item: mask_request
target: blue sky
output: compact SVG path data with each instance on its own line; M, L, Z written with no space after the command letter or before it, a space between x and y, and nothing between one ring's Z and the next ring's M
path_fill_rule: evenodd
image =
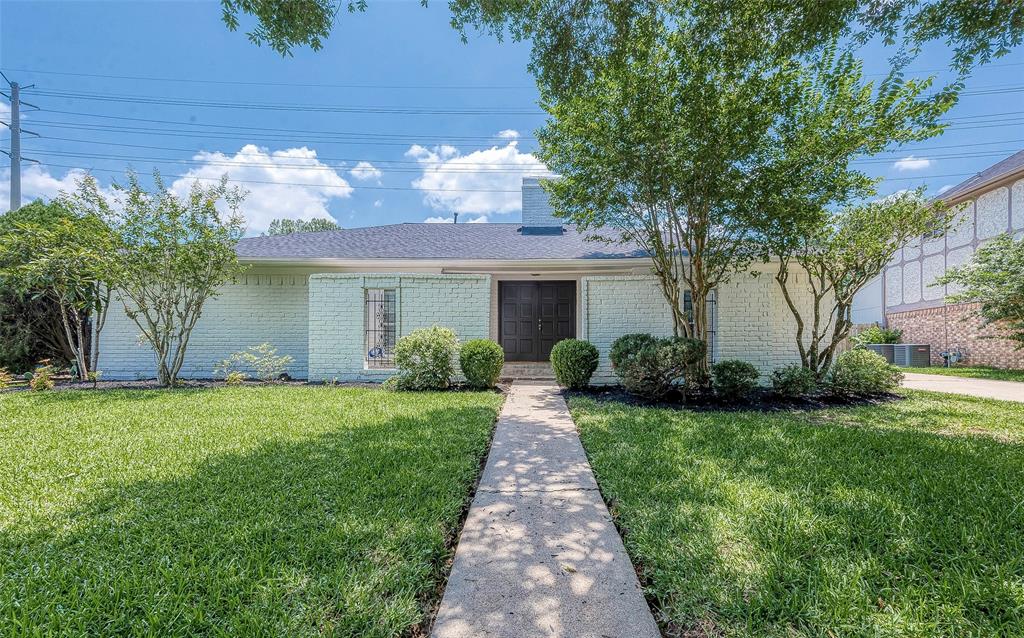
M544 170L529 153L537 147L532 132L544 121L527 67L528 46L477 35L464 45L448 23L447 3L372 2L366 14L343 14L322 52L299 50L290 58L250 44L242 32L230 33L221 23L218 2L4 2L0 3L0 67L13 80L37 86L22 95L42 110L28 113L22 125L43 135L40 139L25 138L23 155L41 160L41 166L24 166L23 193L26 200L72 187L78 170L91 170L104 185L130 167L147 174L155 165L180 190L190 177L215 178L226 171L251 193L244 206L251 232L260 232L273 217L334 216L344 227L448 218L459 211L461 221L518 221L520 177ZM869 174L886 177L881 193L924 185L934 194L1024 147L1024 51L1019 50L974 73L960 102L948 116L953 125L943 136L862 162ZM911 67L946 75L947 51L934 45ZM884 70L884 51L875 50L865 59L868 72ZM0 170L0 210L7 209L7 170ZM3 131L0 143L6 150L9 135Z

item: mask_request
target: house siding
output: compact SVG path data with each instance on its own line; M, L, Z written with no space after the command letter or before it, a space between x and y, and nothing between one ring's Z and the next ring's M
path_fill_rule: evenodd
M309 287L309 379L316 381L381 381L394 374L393 370L365 369L364 322L364 291L368 288L395 288L397 292L398 338L419 328L439 325L453 329L461 341L488 337L490 322L490 302L491 280L489 275L363 273L359 274L331 274L311 275Z
M745 273L737 274L716 290L714 357L716 361L735 359L746 361L758 368L764 383L771 371L779 367L801 361L795 343L795 321L771 274L754 270L757 274ZM670 336L673 331L671 315L656 278L649 276L594 276L581 278L581 306L583 310L582 337L592 342L600 352L600 363L592 381L597 384L616 383L608 358L612 342L624 334L645 332L661 336ZM811 296L803 273L792 273L794 301L803 312L810 312Z
M961 291L956 284L939 285L935 283L948 269L970 262L977 249L1002 233L1012 233L1015 239L1024 239L1024 179L1007 179L954 204L954 221L949 231L942 237L911 242L896 254L884 272L884 290L871 299L865 296L858 297L854 309L855 320L861 323L878 322L903 331L903 342L930 344L933 364L942 364L940 352L957 347L966 353L968 364L1002 367L1018 367L1024 365L1024 354L1014 349L1012 341L999 338L995 326L984 326L975 304L945 304L945 298Z
M288 370L293 377L321 381L382 381L394 372L390 371L365 368L364 320L366 288L396 288L397 337L434 324L453 328L461 341L477 338L497 339L498 281L524 278L519 274L448 274L421 272L250 274L225 287L217 297L209 301L190 341L182 378L210 378L215 364L234 352L267 341L296 360ZM715 331L715 359L742 359L755 365L765 376L774 368L799 361L794 342L794 322L770 272L738 274L716 291ZM595 343L602 355L594 383L616 383L608 358L611 342L626 333L645 332L665 336L672 335L671 315L656 278L649 275L619 273L610 275L546 274L539 278L577 281L577 336ZM135 325L116 304L103 332L100 365L107 379L153 378L154 360L148 344L139 342ZM810 297L799 284L806 283L803 273L793 273L796 302L806 308Z
M211 378L215 364L234 352L267 342L276 347L279 355L290 355L295 359L288 371L294 378L307 378L308 329L308 277L304 274L247 274L221 288L218 295L206 302L201 316L192 333L181 372L182 378ZM105 379L125 380L155 377L155 359L149 343L140 340L141 329L127 315L120 300L114 299L101 335L99 366Z

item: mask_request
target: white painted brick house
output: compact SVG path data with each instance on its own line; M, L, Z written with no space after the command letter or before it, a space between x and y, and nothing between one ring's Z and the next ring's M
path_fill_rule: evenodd
M552 345L562 338L575 337L592 341L602 354L595 382L614 382L607 356L611 343L622 334L637 332L671 335L671 315L645 255L634 246L592 242L554 216L535 177L523 182L523 211L521 224L405 224L243 239L238 246L239 258L250 269L208 302L189 344L182 377L211 378L215 364L233 352L267 341L295 359L289 374L311 380L382 380L393 374L389 354L396 339L416 329L437 324L452 328L462 340L487 337L503 345L508 361L547 361ZM716 291L711 318L713 358L748 360L766 374L776 367L797 361L792 317L766 265L762 273L739 273ZM154 377L153 352L137 338L138 328L114 305L102 334L100 368L108 380Z

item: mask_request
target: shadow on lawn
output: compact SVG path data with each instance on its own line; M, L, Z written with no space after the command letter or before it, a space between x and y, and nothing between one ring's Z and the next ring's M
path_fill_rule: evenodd
M308 440L270 442L252 451L219 455L203 462L185 477L109 486L101 496L54 521L51 529L22 532L0 527L0 635L328 635L393 636L409 632L422 619L449 557L445 539L453 533L486 451L492 408L458 407L424 412L416 417L392 416L385 425L348 427ZM143 401L143 392L125 394Z
M617 506L631 552L640 563L655 605L668 613L669 633L733 631L755 636L779 633L901 635L1019 635L1024 629L1024 446L1001 444L986 437L953 437L907 429L885 429L816 423L808 416L735 413L678 415L670 422L619 408L603 408L600 431L584 437L604 492ZM915 412L915 420L949 415L938 409ZM856 423L857 409L844 412ZM628 465L630 472L616 470L616 464Z

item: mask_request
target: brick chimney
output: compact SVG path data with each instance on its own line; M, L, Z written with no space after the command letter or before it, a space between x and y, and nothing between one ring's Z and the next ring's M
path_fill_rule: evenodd
M541 178L535 177L524 177L522 181L522 234L549 235L563 233L563 220L555 215L549 201L547 194L540 185Z

